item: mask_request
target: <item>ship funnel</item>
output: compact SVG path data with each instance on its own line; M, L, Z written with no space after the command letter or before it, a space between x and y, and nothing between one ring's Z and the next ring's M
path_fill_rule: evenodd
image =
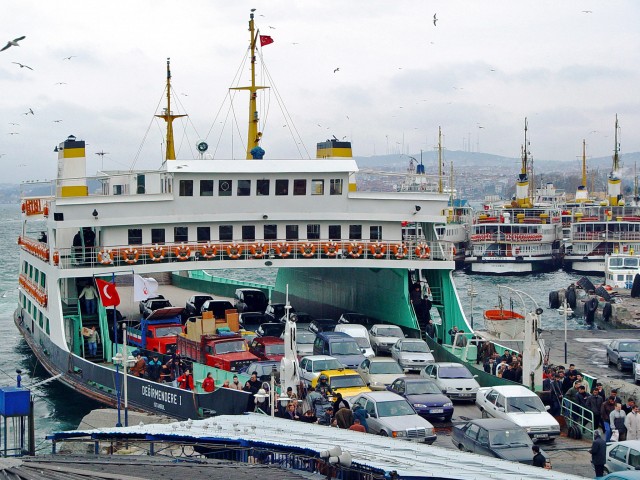
M69 135L65 141L59 144L57 148L58 158L58 174L56 195L59 197L65 197L88 196L88 191L86 176L86 163L85 142L81 140L76 140L75 135Z

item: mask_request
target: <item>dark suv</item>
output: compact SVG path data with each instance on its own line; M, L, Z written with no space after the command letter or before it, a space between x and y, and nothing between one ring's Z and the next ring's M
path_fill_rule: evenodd
M236 289L234 297L235 299L235 307L239 313L248 312L258 312L263 313L268 305L268 300L265 294L262 290L250 288L244 288L240 289Z
M205 311L209 311L213 312L214 318L220 318L224 319L226 316L224 311L234 309L233 305L229 301L223 300L208 300L203 303L201 309L201 313L204 313Z
M213 300L213 297L210 295L193 295L187 300L185 308L185 315L188 317L200 315L202 306L207 300Z
M265 312L266 321L271 322L279 322L286 313L285 304L283 303L273 303L267 305ZM291 306L290 313L291 314L295 313L295 309Z

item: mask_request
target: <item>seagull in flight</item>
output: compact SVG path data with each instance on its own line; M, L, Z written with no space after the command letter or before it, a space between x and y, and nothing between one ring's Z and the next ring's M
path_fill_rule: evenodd
M271 26L267 26L271 29L275 29L275 27Z
M53 123L59 123L63 121L60 119L56 120L53 120Z
M333 72L334 73L338 72L340 70L339 66L338 68L335 68Z
M14 64L19 65L20 68L28 68L28 69L33 71L33 68L27 65L19 63L20 62L11 62Z
M17 135L20 133L16 132L11 132L7 134L11 135Z
M438 22L437 14L434 14L433 19L433 23L435 27L436 25L437 20Z
M72 60L70 59L77 57L74 55L69 56L62 59L64 60Z
M590 13L594 13L590 10L584 10L581 12L589 14Z
M10 125L19 126L20 124L13 122L9 122Z
M55 85L67 85L67 83L65 82L56 82Z
M26 38L25 36L21 36L12 40L9 40L5 46L1 49L0 50L1 51L7 50L9 48L13 46L19 46L18 42Z
M30 107L28 111L29 112L22 113L25 115L32 114L30 115L35 115L33 110Z

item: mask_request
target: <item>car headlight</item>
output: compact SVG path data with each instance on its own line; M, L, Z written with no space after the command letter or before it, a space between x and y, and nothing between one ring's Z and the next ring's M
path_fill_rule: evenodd
M406 437L406 431L393 431L392 434L393 437L396 438Z
M558 425L552 425L551 427L550 425L550 430L554 431L558 431L559 433L560 429L560 426Z
M529 433L531 432L532 428L530 427L525 427L526 432Z
M453 403L451 402L446 402L448 403L444 403L443 406L444 407L452 407L453 405Z
M418 408L426 408L426 405L424 404L417 403L412 405L415 407Z
M434 429L432 428L427 428L426 430L425 428L426 436L430 436L434 434Z

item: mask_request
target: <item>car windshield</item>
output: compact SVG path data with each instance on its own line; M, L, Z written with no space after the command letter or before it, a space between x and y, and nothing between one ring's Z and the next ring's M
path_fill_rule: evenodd
M243 339L236 341L224 342L215 344L215 348L214 349L216 354L223 354L237 352L242 352L247 350L246 344Z
M507 397L507 411L512 412L519 412L523 413L532 412L538 413L539 412L545 412L546 410L544 405L538 396L527 396L525 397Z
M415 412L406 400L396 400L394 401L382 402L378 402L377 405L378 413L379 417L390 417L411 415L415 415Z
M265 301L264 300L266 299L265 295L261 292L252 292L246 291L244 292L244 296L245 302Z
M158 337L176 336L182 333L182 328L179 326L172 326L168 327L164 327L156 328L155 331L155 336Z
M423 382L408 382L406 385L406 394L409 395L434 394L440 394L441 392L439 388L432 382L427 381Z
M269 345L266 345L266 353L272 355L284 355L284 344L273 344Z
M619 351L622 352L640 352L640 342L621 342L619 345Z
M346 341L342 342L337 342L331 343L331 355L357 355L361 353L356 342L354 341Z
M329 359L325 360L318 360L313 362L313 372L317 372L325 370L336 370L345 368L343 364L336 359Z
M155 300L150 303L150 308L153 309L158 309L162 308L171 307L171 303L167 300Z
M296 334L296 342L300 344L313 344L315 340L315 336L316 335L311 332L300 330L298 330Z
M469 379L473 377L469 371L463 366L457 367L441 367L438 374L440 378L452 378Z
M369 339L366 337L353 337L356 342L360 348L370 348L371 346Z
M527 446L533 444L526 432L515 428L514 430L497 430L489 432L489 437L490 445L495 448L505 448L513 446Z
M431 351L425 341L420 341L416 342L401 342L401 351L405 352L422 353L427 353Z
M330 377L330 383L331 388L337 388L364 387L365 385L363 379L358 375L345 375L341 376Z
M402 375L403 371L397 362L386 361L384 362L371 362L369 372L372 374L398 374Z
M211 297L209 296L200 296L194 298L193 304L196 309L200 309L206 300L211 300Z
M402 331L399 327L389 326L391 327L379 327L377 330L377 335L379 336L396 337L400 338L404 337L404 335Z

